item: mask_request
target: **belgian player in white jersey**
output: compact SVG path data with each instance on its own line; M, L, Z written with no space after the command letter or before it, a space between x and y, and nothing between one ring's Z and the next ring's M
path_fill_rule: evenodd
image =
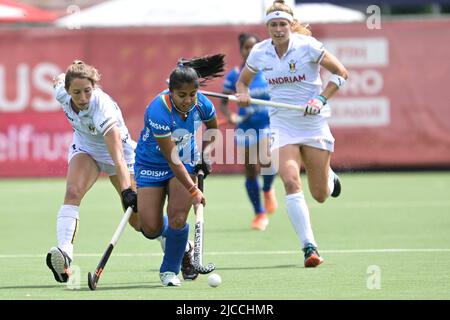
M73 259L73 243L79 220L79 206L86 193L93 185L101 172L107 173L112 184L120 195L124 209L131 207L137 212L137 198L133 172L135 143L131 138L117 103L97 86L101 76L95 68L76 59L67 69L66 74L61 74L54 79L55 95L73 129L73 140L69 148L65 197L57 217L57 246L50 249L47 255L46 262L57 282L67 282L70 274L70 264ZM133 214L129 222L136 230L140 230L140 222L137 214Z
M311 225L308 207L305 200L300 177L300 171L302 163L307 173L310 192L315 200L322 203L330 196L337 197L341 190L340 181L330 167L331 154L334 150L334 140L327 122L330 112L330 108L327 102L338 89L345 84L347 77L347 70L334 56L325 49L322 43L312 37L310 30L302 25L294 18L292 9L281 0L276 0L266 12L265 21L270 38L255 45L252 49L236 86L239 106L248 106L250 101L249 85L257 72L262 71L269 84L269 94L272 101L306 106L306 112L282 109L272 109L270 113L270 124L272 135L272 164L276 166L283 182L286 193L286 205L289 217L303 249L305 258L304 267L316 267L324 261L318 252ZM319 71L321 66L328 70L332 75L323 90Z

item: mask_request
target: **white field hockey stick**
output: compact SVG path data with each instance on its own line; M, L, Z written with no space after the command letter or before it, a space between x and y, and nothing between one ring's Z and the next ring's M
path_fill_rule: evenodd
M282 108L296 110L304 113L307 106L303 106L295 105L267 100L257 99L251 98L250 100L250 104L260 105L272 107L277 108ZM232 95L228 95L219 93L204 91L199 91L203 94L207 96L219 98L226 99L230 101L237 102L238 98L236 96Z
M196 271L201 274L207 274L215 270L215 265L212 263L208 263L205 267L202 262L203 252L203 228L204 224L203 211L203 204L201 203L193 207L196 215L195 225L194 246L194 251L193 266ZM199 170L198 175L198 185L199 189L203 192L203 184L204 174L202 170Z
M107 248L98 264L93 276L89 271L88 276L88 285L91 290L95 290L101 274L116 244L124 230L127 223L133 211L131 207L128 207L121 220L119 225L116 230Z

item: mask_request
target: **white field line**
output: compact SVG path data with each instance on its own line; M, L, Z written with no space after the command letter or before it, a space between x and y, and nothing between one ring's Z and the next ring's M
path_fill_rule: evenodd
M333 204L333 208L356 209L381 208L398 208L402 209L407 208L415 208L419 207L434 208L439 208L443 207L446 208L450 207L450 201L416 201L413 200L411 201L353 201L348 203L342 202ZM320 204L310 201L309 206L312 208L323 208L324 206Z
M344 254L355 254L378 253L425 253L450 252L450 249L445 248L439 249L438 248L432 249L407 249L394 248L390 249L354 249L332 250L320 250L321 253ZM248 255L299 255L300 250L296 251L235 251L213 252L207 252L206 255L219 256ZM45 257L45 253L41 254L0 254L0 259L17 258L40 258ZM145 257L162 256L162 253L114 253L114 257ZM102 254L88 253L76 254L76 257L100 257Z

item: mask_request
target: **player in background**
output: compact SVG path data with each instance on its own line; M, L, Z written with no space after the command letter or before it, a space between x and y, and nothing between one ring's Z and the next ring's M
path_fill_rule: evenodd
M201 203L205 204L204 194L197 187L195 174L201 168L207 177L211 170L208 153L211 146L211 141L204 142L201 157L196 142L196 134L202 123L209 129L217 129L216 114L215 109L211 101L198 91L200 85L211 78L220 76L224 66L224 55L214 55L186 60L180 59L177 67L171 72L169 79L169 88L156 96L147 107L144 118L144 125L136 150L135 167L139 212L142 233L146 238L153 239L161 236L165 238L164 256L160 268L160 278L163 286L181 286L181 281L177 276L182 266L189 268L181 271L184 279L195 279L198 274L190 268L190 261L183 259L183 252L192 245L188 242L189 226L186 222L191 206ZM166 195L168 199L167 208L167 220L163 213Z
M107 173L111 182L120 196L124 210L130 206L137 212L137 198L133 175L134 153L135 143L131 138L118 105L111 97L100 89L97 85L100 80L100 75L94 67L86 64L80 60L76 60L67 68L66 72L54 78L54 87L56 99L62 106L63 111L73 128L73 139L69 149L65 197L57 217L57 246L50 249L45 260L57 282L67 282L70 274L70 264L73 259L73 244L79 221L79 206L84 196L96 181L102 171ZM129 222L135 230L140 230L140 224L138 214L133 214Z
M245 158L245 174L246 178L245 183L246 190L253 207L255 215L251 225L253 229L264 231L269 223L269 220L266 213L274 213L277 207L277 202L273 186L275 174L262 174L263 180L264 208L262 205L260 194L260 184L259 180L260 166L270 167L270 161L268 155L269 150L268 146L270 134L268 108L260 106L253 106L245 108L239 108L238 116L228 108L228 104L226 99L222 99L220 109L230 124L237 124L236 137L236 142L240 151ZM233 68L227 75L224 82L223 93L228 94L236 94L236 83L250 51L254 45L260 41L257 36L250 34L243 33L238 36L241 57L242 55L242 64ZM249 86L250 96L257 99L270 100L267 83L262 72L258 71ZM258 155L267 156L263 159L259 159ZM243 119L238 122L237 119Z
M307 173L310 192L315 200L322 203L330 196L337 197L341 190L340 181L330 167L331 154L334 150L334 140L327 122L331 109L327 102L339 88L345 84L347 77L347 70L335 57L324 48L323 44L311 36L311 32L294 19L292 9L281 0L276 0L266 12L265 22L270 38L255 45L252 49L236 86L239 106L249 106L249 87L257 72L262 70L269 84L269 93L272 101L281 102L298 105L307 105L304 113L293 110L282 109L270 110L270 124L273 137L272 151L278 148L278 158L273 157L272 162L277 168L286 192L286 205L289 217L304 252L304 267L315 267L324 261L318 252L311 225L309 211L305 199L300 178L300 170L302 163ZM330 71L332 75L323 90L319 71L321 66Z

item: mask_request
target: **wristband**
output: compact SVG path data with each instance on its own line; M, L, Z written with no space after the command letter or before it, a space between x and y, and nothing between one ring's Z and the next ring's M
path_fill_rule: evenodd
M327 102L327 98L325 96L321 95L320 95L315 98L319 100L323 103L324 106Z
M345 85L346 81L346 79L341 76L340 76L336 74L332 74L330 78L329 77L329 81L334 83L339 88L340 88Z
M198 189L196 184L195 184L188 189L188 190L190 193L192 197L194 197L198 194L199 190L200 189Z

